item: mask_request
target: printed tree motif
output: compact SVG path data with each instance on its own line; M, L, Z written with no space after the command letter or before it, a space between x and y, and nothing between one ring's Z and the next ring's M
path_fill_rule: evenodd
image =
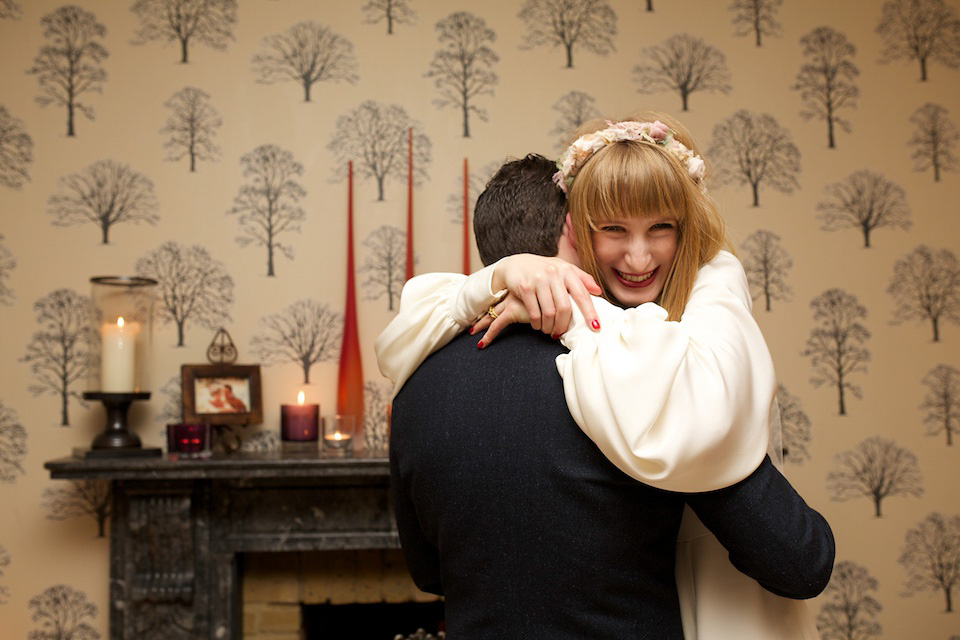
M13 0L0 0L0 19L9 19L18 20L22 15L22 9L18 3Z
M16 266L16 261L9 249L3 244L4 236L0 233L0 304L7 305L12 305L15 296L14 292L7 282Z
M477 199L489 181L501 167L500 161L494 161L484 166L478 171L470 171L468 177L469 194L468 209L468 214L472 220ZM446 209L450 216L450 220L452 224L462 225L464 212L463 199L463 178L461 174L453 178L452 182L453 188L452 192L448 195Z
M184 87L163 104L172 112L160 132L169 137L163 146L169 150L165 160L176 161L189 156L191 172L195 172L197 160L214 161L219 157L220 149L214 144L213 140L222 121L218 111L210 104L210 95L201 90L193 87Z
M921 245L894 264L893 273L887 292L894 298L895 305L893 325L912 320L931 321L934 342L940 342L940 321L947 321L960 325L960 265L955 254L946 248L936 252L925 245Z
M827 122L828 148L835 148L835 128L848 132L851 130L850 123L838 113L843 109L856 107L859 90L854 81L860 70L853 64L852 59L856 52L855 46L847 40L846 35L826 26L815 29L800 39L806 61L802 65L792 88L801 92L804 109L799 113L804 120L816 118Z
M878 581L870 575L866 568L850 561L841 561L835 565L830 581L822 598L826 600L817 618L817 626L822 640L865 640L882 637L882 626L874 619L883 608L871 593L878 591Z
M364 102L357 108L337 119L335 131L327 147L338 159L337 177L345 178L347 162L353 159L355 172L360 179L373 178L377 181L378 201L383 201L385 182L390 179L405 183L408 176L408 131L413 127L414 181L418 186L427 175L426 168L431 160L431 144L429 138L419 131L419 125L410 118L405 110L398 105L384 105L370 100Z
M777 398L780 410L783 461L800 464L806 459L811 459L807 447L811 440L811 435L810 431L811 423L809 418L800 405L799 398L790 394L782 384L778 384Z
M771 300L788 301L792 298L792 289L786 283L787 274L794 264L782 245L780 236L768 230L761 229L748 236L742 246L742 256L743 266L749 282L753 299L764 297L766 311L771 311Z
M851 174L844 182L834 183L823 188L829 198L817 204L818 218L822 221L821 229L828 231L836 231L848 228L858 229L864 235L864 248L869 248L871 234L875 229L890 228L909 229L912 223L910 219L911 214L904 190L880 174L864 169Z
M827 478L828 490L832 491L834 501L842 501L864 497L872 498L875 508L875 517L881 517L881 504L884 499L893 496L911 496L918 497L923 494L922 477L918 469L916 456L892 441L878 436L874 436L861 442L856 449L840 453L835 456L835 463L839 468L829 472Z
M560 145L565 147L569 143L568 139L573 132L587 121L599 117L600 113L595 104L594 98L584 92L574 90L565 94L551 107L560 114L550 134L560 136Z
M605 56L616 50L612 39L617 35L617 17L609 2L602 0L526 0L518 15L527 25L527 35L525 43L521 48L528 49L542 45L553 47L563 46L566 54L566 68L573 68L573 52L576 45L600 56Z
M723 184L734 183L751 186L754 207L759 206L759 194L761 183L787 195L800 186L796 178L800 171L800 151L791 140L790 133L768 114L757 114L741 109L715 126L713 132L714 140L709 152L716 160L718 166L717 179Z
M100 65L109 54L98 39L106 36L106 27L97 21L95 14L74 5L67 5L47 14L41 19L44 35L52 44L43 45L27 73L38 77L40 95L35 99L42 107L51 104L67 107L67 136L75 137L75 115L77 111L89 119L94 119L94 109L79 99L86 93L101 93L108 74Z
M5 571L11 562L11 558L8 552L4 546L0 544L0 577L3 577ZM3 585L0 585L0 604L6 604L9 599L9 591L7 587Z
M494 94L493 88L498 82L498 76L491 70L499 58L489 45L495 41L496 35L492 29L488 28L484 20L468 12L456 12L437 22L435 26L440 44L443 48L435 53L425 77L432 78L440 96L434 103L438 108L453 107L461 110L463 122L463 137L470 137L469 117L472 112L482 121L487 121L487 111L476 104L476 100L481 96Z
M856 399L861 397L861 389L850 381L855 373L865 372L870 355L864 345L871 333L859 322L867 316L866 308L860 305L856 297L840 289L830 289L811 301L810 306L813 311L814 321L820 324L812 329L805 350L800 354L810 357L815 374L810 380L815 388L827 383L836 386L838 393L839 415L846 415L845 393L850 392Z
M165 424L179 423L183 421L183 406L182 379L180 375L175 375L168 380L161 388L160 393L165 400L161 409L155 417L155 421Z
M93 619L97 614L97 606L89 601L83 592L63 584L48 588L40 594L30 599L29 606L33 611L31 619L40 625L39 629L31 631L27 636L28 640L100 640L100 634L86 619Z
M157 40L163 40L167 42L180 42L181 63L188 63L189 45L193 42L198 42L219 51L225 50L229 41L234 40L233 29L237 21L237 0L136 0L130 10L140 19L141 26L137 31L133 44L138 45Z
M943 591L946 603L945 612L952 612L952 589L960 584L960 516L946 518L939 513L935 512L929 515L915 528L908 530L905 539L905 545L898 560L909 576L906 582L906 594L911 595L928 590Z
M109 231L113 225L130 222L137 224L144 222L154 226L160 217L156 214L158 205L154 192L154 185L150 179L135 171L129 165L110 160L100 160L80 172L61 178L58 183L58 191L48 199L47 213L53 216L55 226L70 226L78 224L92 223L99 227L103 244L109 244Z
M310 370L314 364L338 359L344 322L343 315L333 310L327 305L311 300L301 300L290 305L283 312L264 317L260 321L261 331L251 339L251 349L264 364L280 364L292 362L300 365L304 376L303 384L310 384Z
M703 40L687 34L677 34L669 38L662 44L644 49L641 56L642 62L633 68L633 74L640 93L650 94L662 91L673 91L681 97L683 111L687 111L690 95L699 92L719 92L725 95L731 91L730 80L731 76L726 64L725 57L720 51Z
M272 452L281 450L282 444L279 431L275 429L269 430L262 430L243 440L240 446L240 451L247 453Z
M875 30L885 42L880 62L887 63L897 60L917 60L920 65L920 81L927 81L927 61L936 61L952 69L960 66L960 21L955 10L942 0L890 0L883 5L880 21Z
M221 262L214 260L206 249L199 245L185 246L171 241L160 246L157 250L137 260L135 268L138 275L155 279L159 284L159 303L155 307L157 314L163 324L176 323L178 336L177 346L183 346L187 326L190 322L215 331L230 321L229 307L234 301L234 283Z
M92 517L98 526L98 537L105 538L106 522L110 515L111 507L111 493L110 482L102 479L85 479L70 482L68 487L59 487L44 489L42 506L49 511L47 518L51 520L64 520L74 517Z
M6 407L0 400L0 482L7 483L14 483L19 475L25 474L22 462L27 452L26 441L27 437L26 430L20 422L16 412Z
M362 7L365 17L364 24L375 24L385 20L387 24L387 34L392 36L394 24L401 25L413 25L416 19L416 12L411 9L407 0L370 0Z
M33 140L26 132L22 121L12 116L4 106L0 104L0 185L13 189L20 189L24 183L30 180L28 169L33 160Z
M47 393L58 396L61 402L61 426L69 426L68 401L72 398L79 400L82 406L86 406L80 393L73 390L74 385L85 378L89 371L98 361L99 336L93 326L94 310L92 300L70 289L59 289L36 301L33 307L40 330L34 333L21 362L29 363L35 382L28 389L35 396Z
M960 139L960 133L954 123L948 119L947 109L938 104L927 103L914 112L909 121L916 126L908 145L914 148L912 156L915 171L924 171L932 168L935 182L940 182L941 171L956 171L958 166L957 158L954 154L954 147Z
M305 210L297 204L307 193L296 179L304 173L303 165L295 160L291 152L282 149L275 145L268 144L260 146L243 156L240 161L243 168L243 177L250 179L250 183L242 186L228 215L238 215L242 234L236 240L241 247L253 244L267 249L267 277L275 276L274 255L276 251L288 259L293 260L293 248L279 241L280 236L289 232L301 232L300 224L305 218Z
M364 399L365 405L363 418L364 422L363 430L366 448L372 451L387 451L389 442L389 409L391 397L391 388L389 384L380 381L368 380L364 386Z
M781 24L777 21L776 16L784 0L733 0L728 9L734 13L732 23L736 27L735 36L747 36L751 34L755 35L756 46L760 48L762 36L776 36L781 34Z
M928 388L928 392L919 408L927 412L923 421L928 427L926 435L935 436L945 432L947 446L952 446L953 434L960 432L960 371L956 368L945 364L941 364L927 373L922 382Z
M394 311L394 299L398 298L405 279L406 255L406 233L400 228L388 225L382 225L368 235L362 243L369 251L359 271L368 275L362 285L367 291L366 299L375 300L386 294L388 299L388 310Z
M264 84L291 81L299 83L303 89L305 102L311 102L311 88L318 82L338 82L343 81L353 84L358 80L357 67L351 42L323 25L310 21L304 21L294 25L282 33L263 38L263 46L267 51L255 55L252 62L257 81Z

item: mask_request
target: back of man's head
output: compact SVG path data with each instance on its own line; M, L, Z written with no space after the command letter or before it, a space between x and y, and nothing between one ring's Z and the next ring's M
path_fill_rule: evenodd
M474 231L479 252L483 265L489 265L503 257L520 253L530 253L547 256L556 256L565 217L565 196L551 180L557 168L555 163L538 154L530 154L523 158L510 161L503 165L487 184L477 201L474 214Z

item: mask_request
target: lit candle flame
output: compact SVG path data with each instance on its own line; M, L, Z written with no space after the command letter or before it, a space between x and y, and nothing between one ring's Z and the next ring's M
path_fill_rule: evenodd
M122 329L123 328L125 323L123 317L118 317L117 324L118 328Z
M304 393L301 389L301 391L299 391L297 399L298 405L303 405L304 403L305 395L304 397Z
M333 437L334 437L335 440L342 440L343 436L340 432L335 432Z

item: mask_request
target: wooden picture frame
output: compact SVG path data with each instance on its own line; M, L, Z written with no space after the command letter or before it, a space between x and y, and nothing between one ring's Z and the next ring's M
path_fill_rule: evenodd
M240 425L261 423L263 419L260 369L259 365L213 364L193 365L185 364L181 366L181 374L184 422L201 422L216 425Z

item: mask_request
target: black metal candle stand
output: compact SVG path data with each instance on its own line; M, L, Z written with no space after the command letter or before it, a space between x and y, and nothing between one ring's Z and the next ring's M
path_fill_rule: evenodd
M161 448L144 448L139 437L127 430L127 415L130 405L137 400L146 400L150 398L150 392L83 392L83 398L89 400L98 400L103 403L106 413L106 423L104 431L94 439L89 449L75 450L75 456L90 458L123 457L152 457L161 455Z

